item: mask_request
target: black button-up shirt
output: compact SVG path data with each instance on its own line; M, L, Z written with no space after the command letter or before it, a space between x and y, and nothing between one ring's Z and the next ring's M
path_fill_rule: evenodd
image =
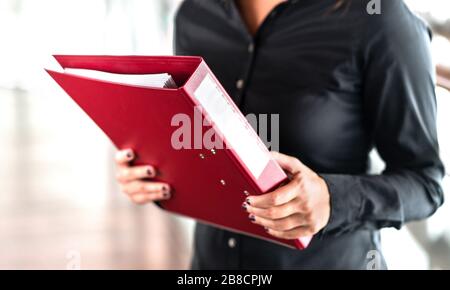
M430 36L426 26L412 14L401 0L382 0L382 15L369 15L366 9L369 0L350 0L346 6L333 10L336 0L309 0L287 1L277 6L264 21L254 38L250 35L233 1L205 0L186 0L177 13L175 29L175 41L176 55L198 55L203 57L244 114L279 114L280 133L279 140L280 151L298 158L323 177L329 188L331 199L331 216L328 224L313 240L309 248L303 251L293 250L264 241L199 224L196 229L193 268L208 269L363 269L370 267L386 268L380 252L378 229L385 227L399 227L406 222L430 216L444 202L440 183L445 171L439 157L436 129L436 105L434 89L434 72L429 49ZM368 175L369 153L375 147L386 164L386 168L381 175Z

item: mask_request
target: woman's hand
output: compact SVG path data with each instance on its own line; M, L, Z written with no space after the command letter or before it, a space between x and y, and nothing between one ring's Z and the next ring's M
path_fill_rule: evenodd
M437 65L436 69L437 77L437 85L448 90L450 90L450 67L442 65Z
M314 235L327 225L330 215L330 198L328 188L324 180L314 172L303 164L296 158L292 157L276 152L272 152L273 157L287 173L291 176L290 182L272 192L258 196L251 196L247 198L243 205L249 214L249 217L251 221L264 227L268 233L278 238L287 239L296 239L300 237Z
M157 172L155 168L151 166L130 166L130 162L135 159L135 153L131 150L124 150L117 152L115 160L117 165L117 179L119 183L121 191L125 193L133 202L139 205L155 201L170 199L170 186L165 183L151 181L150 179L155 177Z

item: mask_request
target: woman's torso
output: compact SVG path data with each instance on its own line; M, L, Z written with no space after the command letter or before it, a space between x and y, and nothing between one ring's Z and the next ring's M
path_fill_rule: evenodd
M365 12L365 1L353 1L346 10L331 11L335 0L313 0L289 1L277 7L265 21L254 38L247 32L233 1L215 1L187 0L176 15L176 54L202 56L244 114L256 114L279 115L279 151L294 156L319 173L364 174L368 167L368 154L372 147L371 133L364 121L362 90L363 84L363 70L360 58L360 43L368 21ZM365 269L370 260L374 258L371 251L379 251L379 235L377 231L360 230L338 236L324 235L314 239L309 248L303 251L296 251L244 236L199 224L196 233L194 268L296 269L345 268ZM386 267L380 255L380 267Z

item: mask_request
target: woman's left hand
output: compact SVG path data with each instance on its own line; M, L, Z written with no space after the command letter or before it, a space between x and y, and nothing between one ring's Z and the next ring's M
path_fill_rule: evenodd
M272 152L273 157L279 164L291 177L290 182L272 192L258 196L249 196L244 203L243 206L249 214L249 220L264 227L268 233L278 238L287 239L295 239L306 236L311 236L317 233L327 225L330 215L330 196L327 185L323 179L297 159L277 152Z

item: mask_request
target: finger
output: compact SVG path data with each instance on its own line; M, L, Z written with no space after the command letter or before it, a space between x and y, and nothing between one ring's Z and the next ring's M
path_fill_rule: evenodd
M249 218L249 219L254 223L262 226L268 229L274 230L277 231L288 231L301 226L305 226L306 224L301 214L294 214L288 217L280 219L275 220L258 217L251 214L250 213Z
M115 160L118 165L126 165L135 158L135 156L134 152L130 149L124 149L126 150L121 150L116 153L115 156Z
M290 202L284 204L280 206L278 206L267 208L259 208L251 206L245 203L243 205L244 209L250 214L252 214L258 217L275 220L273 219L279 219L287 217L298 212L297 205L298 205L297 200L298 199L295 199Z
M140 205L155 201L167 200L167 199L171 198L157 193L143 193L141 194L136 194L130 197L131 200L135 203Z
M132 166L134 167L126 166L118 168L117 173L117 180L120 182L127 182L139 179L148 178L152 178L156 176L156 171L154 167L152 166Z
M274 151L272 151L271 154L275 161L286 171L293 175L297 174L298 173L303 169L306 167L300 160L294 157L290 156Z
M311 236L314 234L310 229L308 226L302 226L286 231L279 231L271 229L267 229L266 231L271 235L277 238L290 240L297 239L302 237Z
M246 198L247 204L253 207L262 208L268 208L276 206L282 205L296 198L297 194L297 186L298 180L293 180L287 184L281 187L272 192L257 196L250 196Z
M121 186L121 191L130 196L135 194L150 193L161 193L162 195L169 196L171 192L170 187L168 184L160 182L154 182L136 181L132 181Z

